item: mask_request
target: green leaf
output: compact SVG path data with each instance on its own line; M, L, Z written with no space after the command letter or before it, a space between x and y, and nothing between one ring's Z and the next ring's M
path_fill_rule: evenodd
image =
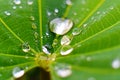
M0 0L0 56L0 80L9 80L13 79L13 75L12 72L15 67L19 67L25 70L26 74L28 74L28 76L23 76L23 79L21 77L21 80L30 80L29 79L25 77L29 77L34 67L40 67L44 69L48 68L50 72L48 73L50 73L49 77L53 80L74 80L72 79L79 80L118 80L120 79L119 74L120 76L120 54L119 56L120 48L120 36L119 38L120 30L120 1L118 0L92 0L94 1L88 0L71 0L73 5L69 5L65 4L66 0L32 0L31 1L34 1L31 3L27 2L30 0L19 0L21 1L20 5L19 3L15 4L14 0ZM73 48L74 49L69 55L65 56L60 55L61 48L64 47L60 44L61 38L64 36L58 36L50 31L49 28L49 22L55 18L67 18L73 21L74 25L72 29L66 34L64 35L72 36L72 39L70 44ZM62 65L64 66L65 64L70 66L71 71L72 73L68 76L63 78L59 75L57 74L57 70L55 69L57 65ZM50 47L50 51L53 55L46 55L42 50L42 46L44 46L45 45L49 45ZM81 30L81 34L73 36L72 32L74 28L77 28ZM24 50L23 52L23 44L27 44L26 43L28 44L28 48L30 48L30 51L25 52ZM56 38L58 40L58 44L56 46L52 46L53 43ZM115 66L114 64L114 60L118 60L118 61ZM44 76L41 69L37 73L41 70L40 75ZM59 13L55 13L55 9L57 9ZM55 56L56 60L52 61L53 60ZM45 78L42 79L45 80Z

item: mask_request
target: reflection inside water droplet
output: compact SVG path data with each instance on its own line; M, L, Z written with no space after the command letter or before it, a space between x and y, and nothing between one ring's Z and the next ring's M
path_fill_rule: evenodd
M71 66L64 64L58 64L60 65L56 65L55 68L56 73L59 77L64 78L70 76L72 73Z
M46 54L50 55L51 53L52 46L47 44L43 46L42 47L42 51Z
M50 30L55 33L59 35L63 35L67 33L72 27L73 26L73 22L71 20L67 19L60 18L56 18L51 21L50 22Z
M19 78L23 76L25 72L25 71L18 67L15 67L12 72L14 78Z
M73 48L69 45L65 45L67 46L63 46L61 49L60 54L62 55L66 55L70 54L73 50Z

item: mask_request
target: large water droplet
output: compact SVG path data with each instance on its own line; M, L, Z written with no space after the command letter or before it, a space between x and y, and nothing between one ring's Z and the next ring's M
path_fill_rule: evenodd
M66 4L68 5L72 5L72 4L71 0L66 0Z
M61 40L61 45L69 45L71 41L71 40L70 36L66 35L64 35Z
M45 45L43 46L42 47L42 51L46 54L50 55L51 54L50 51L51 47L49 45Z
M8 16L10 16L12 14L8 11L3 12Z
M63 46L61 49L60 54L62 55L66 55L70 54L73 50L73 49L74 48L69 45L65 45L67 46Z
M59 35L63 35L67 33L72 27L73 26L73 22L71 20L67 19L60 18L57 18L53 19L50 23L50 30L55 33Z
M14 3L18 5L21 4L21 0L14 0Z
M55 67L56 74L60 77L64 78L70 76L72 73L71 66L63 64L60 64L56 66Z
M116 69L120 68L120 59L115 59L114 61L113 59L112 66L115 70Z
M33 0L28 0L27 4L30 5L34 4L33 3Z
M79 35L81 32L80 28L74 28L72 32L72 35L76 36L74 35Z
M30 47L28 43L24 43L22 46L23 53L24 52L29 52L30 51Z
M25 72L25 71L18 67L15 67L12 72L14 78L19 78L23 76Z

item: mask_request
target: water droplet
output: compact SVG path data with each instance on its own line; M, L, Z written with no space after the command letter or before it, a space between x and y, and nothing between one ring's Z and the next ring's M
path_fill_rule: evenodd
M79 35L82 31L81 32L80 28L74 28L72 32L72 35L76 36L74 35Z
M98 11L97 14L100 14L100 11Z
M72 4L71 0L66 0L66 4L68 5L72 5Z
M18 7L21 9L24 7L20 6Z
M28 59L29 57L30 56L26 55L25 58Z
M35 39L38 39L38 33L36 32L34 32L34 35Z
M12 14L8 11L3 12L8 16L10 16Z
M56 13L58 13L59 11L56 7L54 11Z
M13 9L16 9L16 6L13 6Z
M35 29L33 30L37 29L37 25L36 27L35 23L32 23L32 29Z
M64 64L60 64L56 66L55 65L55 70L57 75L60 77L65 78L71 75L72 73L71 66Z
M51 54L49 50L50 50L50 46L49 45L46 45L42 46L42 51L46 54L50 55Z
M50 16L51 16L52 13L49 11L47 11L47 15Z
M58 44L58 40L56 39L54 39L52 46L54 46Z
M91 78L88 78L88 80L97 80L93 77L89 77Z
M21 4L21 0L14 0L14 3L18 5Z
M35 20L34 16L30 16L30 20L33 21Z
M0 74L0 77L2 77L2 74Z
M12 72L14 78L19 78L23 76L25 72L25 71L18 67L15 67Z
M71 20L67 19L60 18L57 18L53 19L50 23L50 30L55 33L59 35L63 35L69 31L72 27L73 26L73 22Z
M87 61L91 61L92 59L92 58L88 56L86 59Z
M76 11L75 13L74 11L73 15L77 15Z
M120 59L115 59L114 61L113 59L112 66L115 70L116 69L120 68Z
M83 27L86 27L87 25L88 24L83 24Z
M34 4L33 3L33 0L28 0L27 4L30 5Z
M115 8L112 6L111 5L110 10L113 10Z
M28 43L24 43L22 46L23 53L24 52L29 52L30 51L30 47Z
M61 45L69 45L71 41L70 37L68 35L64 35L61 40Z
M60 52L62 56L63 55L67 55L70 54L73 50L73 48L69 45L64 46L62 47Z

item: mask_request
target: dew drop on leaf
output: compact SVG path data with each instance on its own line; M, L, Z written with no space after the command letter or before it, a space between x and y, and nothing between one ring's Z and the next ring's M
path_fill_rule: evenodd
M8 11L3 12L8 16L10 16L12 14Z
M14 0L14 3L17 5L21 4L21 0Z
M66 35L64 35L61 40L61 45L69 45L71 41L70 36Z
M68 5L72 5L72 4L71 0L66 0L66 4Z
M16 9L16 6L11 7L14 9Z
M67 19L60 18L57 18L53 19L50 23L50 30L55 33L59 35L63 35L67 33L72 27L73 26L73 22L71 20Z
M51 16L52 13L49 11L47 11L47 15L50 16Z
M30 16L30 20L33 21L35 20L35 17L34 16Z
M81 31L80 28L74 28L72 31L72 35L75 35L73 36L78 35L82 32Z
M35 23L32 23L32 28L33 30L37 29L37 25L36 27Z
M24 7L20 6L18 7L21 9Z
M97 80L93 77L89 77L88 80Z
M34 32L34 35L35 39L38 39L38 33L36 32Z
M72 73L71 66L63 64L58 64L60 65L56 65L55 68L56 73L59 77L64 78L65 78L71 75Z
M28 43L27 42L22 44L22 48L23 52L29 52L30 51L30 47Z
M114 59L116 60L113 60L112 64L112 68L116 69L120 68L120 60L118 59Z
M58 13L59 11L56 7L54 11L56 13Z
M50 50L50 46L49 45L46 45L42 46L42 51L46 54L50 55L51 54L49 50Z
M70 54L73 50L73 46L72 48L70 45L66 45L62 47L60 51L61 56L62 55L66 55Z
M25 72L25 71L18 67L15 67L12 72L14 78L19 78L23 76Z
M30 5L34 4L33 3L33 0L28 0L27 4Z

